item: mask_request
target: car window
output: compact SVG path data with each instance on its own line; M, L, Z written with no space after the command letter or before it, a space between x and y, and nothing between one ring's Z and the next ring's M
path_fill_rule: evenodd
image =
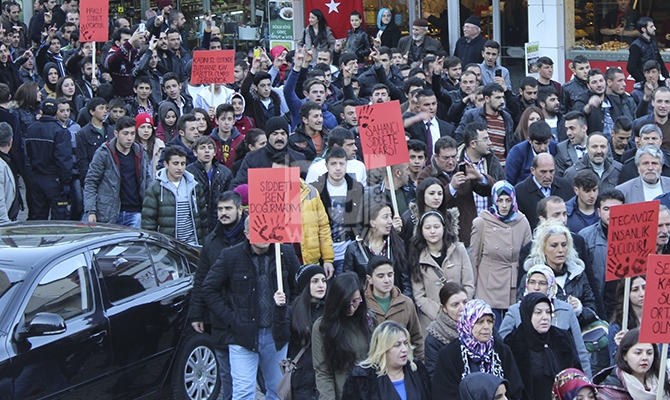
M55 265L44 275L30 296L25 312L26 322L30 322L36 314L42 312L58 314L65 320L84 314L92 309L91 287L86 259L81 253Z
M123 243L101 248L93 252L100 272L102 284L106 287L109 301L115 303L134 296L150 289L157 287L156 275L150 258L143 243Z
M156 245L151 244L147 244L152 259L156 270L156 274L159 285L167 284L177 279L183 275L183 269L180 257L166 249Z

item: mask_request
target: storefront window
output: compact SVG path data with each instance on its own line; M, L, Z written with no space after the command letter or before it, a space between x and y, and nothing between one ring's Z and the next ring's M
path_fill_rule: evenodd
M403 35L408 34L411 21L408 21L409 17L409 0L364 0L365 20L367 27L367 32L371 35L377 34L377 12L383 8L387 8L391 10L393 14L395 24L397 25Z

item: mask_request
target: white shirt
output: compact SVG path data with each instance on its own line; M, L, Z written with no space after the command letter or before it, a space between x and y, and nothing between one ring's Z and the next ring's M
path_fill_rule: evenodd
M347 161L346 173L359 182L365 187L367 182L367 171L364 164L358 160L353 159ZM327 169L325 159L313 162L310 166L305 181L307 184L312 183L318 180L323 174L327 173Z
M426 126L429 121L431 123L430 128L432 144L431 142L430 145L433 148L436 141L441 138L441 134L438 122L435 116L432 119L428 121L424 121L424 131L426 128Z

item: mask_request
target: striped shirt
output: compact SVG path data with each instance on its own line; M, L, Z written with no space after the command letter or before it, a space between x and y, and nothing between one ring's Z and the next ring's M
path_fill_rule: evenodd
M176 207L176 230L175 235L177 239L185 243L198 245L195 233L195 226L193 217L191 212L190 201L178 201Z
M487 129L492 143L491 146L491 150L495 156L497 156L503 167L505 164L505 136L506 138L505 124L502 115L498 114L491 115L487 113L486 115Z

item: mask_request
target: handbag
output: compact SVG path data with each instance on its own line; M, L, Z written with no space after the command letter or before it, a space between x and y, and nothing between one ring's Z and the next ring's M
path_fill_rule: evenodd
M283 374L279 382L277 392L279 399L284 400L292 400L292 392L291 381L292 375L296 368L296 366L300 359L307 349L309 344L302 348L296 356L294 360L288 358L284 359L279 362L279 366Z
M589 353L594 353L608 347L609 338L608 338L609 324L605 321L599 319L584 327L581 331L583 340L586 348Z

